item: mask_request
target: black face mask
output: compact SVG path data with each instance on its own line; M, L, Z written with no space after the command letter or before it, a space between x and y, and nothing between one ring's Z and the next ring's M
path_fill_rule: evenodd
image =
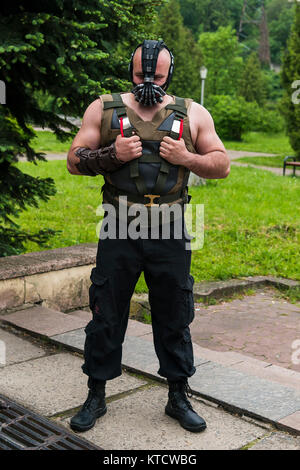
M154 80L159 52L164 48L168 50L163 41L145 40L142 45L142 64L144 79L144 83L135 86L132 91L135 97L136 101L145 106L152 106L163 101L163 97L166 93L166 90L170 82L173 73L174 61L172 53L169 51L171 59L171 64L167 80L164 85L160 86L154 84ZM131 58L131 62L129 68L132 78L133 72L133 60L134 52Z
M166 93L161 87L156 85L151 82L147 82L137 85L132 91L136 101L145 106L152 106L163 101L163 97Z

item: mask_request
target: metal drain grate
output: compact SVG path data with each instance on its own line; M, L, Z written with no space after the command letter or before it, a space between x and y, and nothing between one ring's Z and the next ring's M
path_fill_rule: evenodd
M84 440L56 425L50 421L26 409L20 405L13 402L0 394L0 450L102 450L102 449Z

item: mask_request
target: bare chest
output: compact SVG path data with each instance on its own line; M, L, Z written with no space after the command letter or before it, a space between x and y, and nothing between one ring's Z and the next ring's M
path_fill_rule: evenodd
M146 107L139 104L134 98L133 94L129 93L127 94L123 94L122 97L123 102L128 106L144 121L152 121L155 115L164 107L168 104L172 102L172 97L167 95L164 98L163 102L150 107Z

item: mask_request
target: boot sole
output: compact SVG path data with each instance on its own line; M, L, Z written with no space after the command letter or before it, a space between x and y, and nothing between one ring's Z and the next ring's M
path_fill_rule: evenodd
M165 411L166 414L170 417L177 420L182 427L187 430L191 432L200 432L205 430L206 428L206 424L200 425L202 426L193 427L187 426L183 424L180 422L180 418L171 412L166 408Z
M73 431L80 432L84 432L92 428L95 424L97 419L106 414L107 410L107 407L104 408L106 409L104 409L99 412L98 413L96 417L91 424L90 424L86 426L82 426L70 423L70 426Z

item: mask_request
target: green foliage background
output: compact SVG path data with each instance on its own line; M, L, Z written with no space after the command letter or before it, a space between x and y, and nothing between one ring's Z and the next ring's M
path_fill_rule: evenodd
M57 192L52 177L26 175L16 165L19 155L24 155L34 164L43 158L43 154L37 151L33 126L49 127L61 142L67 142L78 130L65 116L81 117L87 106L100 94L130 89L127 68L131 52L144 38L162 38L175 55L175 74L168 92L185 97L190 97L199 102L201 91L199 69L202 64L209 68L206 82L205 105L213 116L218 133L223 138L239 141L250 131L282 132L284 125L278 109L283 112L292 147L299 157L300 151L300 107L291 102L292 83L300 77L299 3L286 0L264 0L269 23L271 56L274 63L279 65L283 59L282 81L279 73L262 67L257 58L259 42L259 28L262 0L247 0L253 22L243 24L243 34L237 38L244 0L87 0L83 2L79 0L26 0L22 2L12 0L0 4L0 79L6 84L6 104L0 107L0 257L23 252L26 240L45 246L56 230L41 227L37 230L23 229L17 222L19 214L31 206L37 208L40 201L46 202Z

